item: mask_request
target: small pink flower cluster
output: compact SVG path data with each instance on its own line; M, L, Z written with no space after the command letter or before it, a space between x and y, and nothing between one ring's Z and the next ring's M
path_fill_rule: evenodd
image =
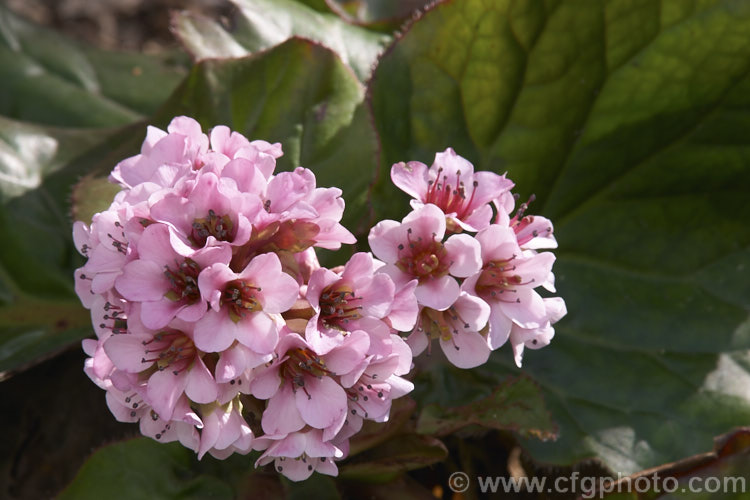
M402 377L412 368L412 350L396 332L411 329L416 321L417 302L386 275L375 271L382 265L366 253L355 254L338 273L320 266L313 247L335 249L356 239L339 223L345 206L338 188L317 188L314 174L305 168L274 174L281 145L249 140L221 125L205 135L195 120L178 116L165 131L150 126L140 154L118 163L109 179L122 187L108 210L95 215L89 227L78 221L74 226L74 240L79 251L89 260L76 273L76 290L84 305L90 310L97 338L82 342L88 357L84 371L106 392L108 407L119 421L140 423L141 433L164 442L177 440L202 456L207 453L221 459L235 452L264 451L256 465L274 462L276 470L294 480L306 479L315 471L336 475L335 461L348 453L348 439L360 429L364 420L387 421L392 400L412 391L413 385ZM250 413L260 416L251 427L246 418Z
M390 220L380 221L370 232L369 241L373 254L387 264L380 270L392 278L397 287L416 280L415 294L419 307L418 320L407 341L416 355L428 348L432 339L438 339L443 352L450 362L461 368L471 368L486 363L491 352L510 340L516 364L520 367L524 348L536 349L548 345L554 334L553 324L566 314L565 302L559 297L543 298L534 290L540 286L554 293L554 277L551 270L555 259L554 254L537 250L557 247L550 221L544 217L525 215L527 204L521 204L513 216L515 198L510 191L514 184L507 178L491 172L475 172L472 164L449 149L437 155L431 168L420 162L399 163L392 167L391 178L396 185L412 197L412 211L400 222Z
M233 453L263 452L255 466L273 463L276 470L295 481L305 479L315 471L336 476L336 461L348 455L350 438L360 430L364 420L387 421L392 401L414 389L404 377L412 368L412 354L421 352L437 337L447 358L461 369L480 365L509 338L519 367L524 347L540 348L554 336L553 324L566 313L561 298L542 298L534 289L541 286L553 292L552 253L537 250L556 247L548 219L524 215L525 203L513 214L512 181L491 172L474 172L473 165L450 150L437 154L432 167L416 162L395 164L390 173L395 184L412 196L413 211L400 222L384 220L371 229L369 243L374 254L356 253L343 267L332 271L320 266L314 248L337 249L356 240L340 223L345 205L338 188L317 188L314 173L304 168L274 174L282 146L249 139L220 125L206 135L195 120L177 116L164 131L150 126L140 153L117 164L109 179L122 187L108 210L95 215L90 225L74 224L75 245L88 262L76 272L76 292L91 313L97 338L83 341L88 376L106 391L108 407L119 421L140 423L141 433L161 441L179 441L199 454L223 458ZM397 332L411 332L405 341Z

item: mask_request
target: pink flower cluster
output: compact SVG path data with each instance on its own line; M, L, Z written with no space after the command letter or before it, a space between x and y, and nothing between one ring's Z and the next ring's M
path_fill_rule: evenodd
M95 215L89 226L77 221L73 229L77 248L88 260L75 274L77 295L91 312L96 338L82 342L88 357L84 371L106 392L108 407L119 421L139 422L142 433L160 441L179 441L199 454L223 458L235 452L245 454L254 449L263 452L256 465L274 462L275 469L293 480L305 479L315 471L336 475L336 460L348 454L348 442L366 420L387 421L392 400L412 391L413 385L402 377L411 369L412 352L395 328L410 330L416 322L416 299L398 291L391 277L375 271L382 265L366 253L355 254L338 273L321 267L313 248L335 249L356 239L340 223L344 208L339 188L317 188L314 173L304 168L274 174L282 146L248 139L220 125L206 135L195 120L177 116L165 131L150 126L140 154L118 163L109 179L122 187L108 210Z
M160 441L179 441L199 454L223 458L235 453L262 452L255 466L270 464L292 480L304 480L314 472L337 475L336 461L348 455L349 441L367 420L386 422L393 401L414 389L406 378L415 355L437 338L447 358L458 367L469 368L486 362L491 352L509 340L518 366L524 349L547 345L554 334L553 324L567 312L561 298L543 298L535 291L540 286L554 293L552 269L554 254L538 250L557 246L548 219L525 215L526 203L514 213L513 182L492 172L474 172L473 165L450 149L438 154L431 168L417 161L393 165L391 176L396 185L412 196L413 211L400 222L388 220L377 223L368 236L372 253L356 253L343 267L332 270L320 266L314 248L337 249L356 240L340 223L344 207L339 188L317 188L314 173L304 168L275 174L276 160L282 155L281 144L253 141L220 125L205 134L194 119L177 116L164 131L150 126L140 153L117 164L109 179L122 187L107 211L96 214L89 225L77 221L73 229L76 247L88 260L75 274L76 292L91 312L96 338L83 341L88 376L106 392L107 405L119 421L138 422L142 433Z
M369 242L374 255L386 263L381 272L391 277L397 287L416 281L415 295L419 306L418 320L407 341L416 355L428 348L432 339L437 339L447 359L460 368L470 368L486 363L491 352L510 340L516 364L520 367L524 348L536 349L548 345L554 334L553 324L566 314L565 302L559 297L543 298L535 289L539 287L555 292L552 268L555 258L551 252L538 252L542 249L556 248L551 222L544 217L525 215L527 204L521 204L514 215L515 197L510 193L514 184L507 178L491 172L475 172L472 164L450 149L436 155L432 166L413 161L394 165L391 171L392 181L413 198L412 211L400 222L389 220L381 221L370 231Z

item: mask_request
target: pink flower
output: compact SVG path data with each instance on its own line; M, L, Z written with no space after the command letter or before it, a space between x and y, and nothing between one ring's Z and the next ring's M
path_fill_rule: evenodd
M237 398L224 405L214 404L201 406L202 420L203 425L200 435L200 444L198 450L199 460L207 452L216 458L223 459L234 453L247 454L252 450L253 438L252 431L242 416L242 403Z
M207 304L202 298L198 286L198 277L202 270L216 263L229 264L231 257L231 249L226 243L195 250L184 244L178 239L172 239L170 229L167 225L156 223L148 226L138 242L139 258L130 262L124 266L122 274L115 283L117 291L126 299L130 301L142 302L141 319L148 328L157 329L164 327L175 317L194 322L200 319L206 312Z
M405 217L401 223L390 220L381 221L370 232L368 240L373 253L387 264L380 271L390 275L398 287L413 279L419 281L414 293L420 304L438 310L446 310L459 296L459 284L455 278L469 276L475 273L481 268L480 247L478 242L471 236L464 234L452 235L443 243L446 227L445 215L436 205L428 204L413 211Z
M255 449L265 449L264 453L256 462L256 467L265 465L274 461L274 469L293 481L301 481L307 479L315 472L333 476L338 476L338 470L333 459L343 458L343 452L338 448L323 438L322 431L317 429L308 428L281 436L269 437L265 436L257 439L254 445Z
M251 220L260 210L260 200L251 195L244 195L222 184L219 178L212 173L207 172L197 176L196 180L186 185L186 193L175 192L166 195L151 207L151 218L155 221L167 223L173 226L185 244L197 249L214 245L218 242L226 242L236 247L247 242L252 232Z
M198 284L202 297L212 306L196 324L194 333L196 345L201 349L208 352L219 352L228 348L236 340L260 355L273 352L279 337L279 314L289 309L296 300L299 293L299 286L293 278L282 271L280 260L274 253L257 255L240 273L235 273L229 266L220 263L210 266L199 275Z
M490 307L481 299L470 295L462 291L459 297L450 308L440 311L428 308L422 308L417 324L417 328L412 332L407 341L416 355L427 347L432 339L438 339L441 347L446 357L451 363L460 368L472 368L483 364L488 360L491 350L486 334L482 332L490 316Z
M371 255L367 253L356 253L346 264L340 275L323 268L316 270L311 276L305 297L316 313L307 324L305 335L306 339L318 353L323 354L342 342L345 334L355 330L366 330L371 338L371 349L381 349L380 354L388 354L380 346L390 337L390 328L383 320L392 308L395 286L391 278L384 274L375 273L375 266Z
M516 324L513 324L510 334L510 340L516 365L520 368L522 364L523 353L525 347L532 349L539 349L549 344L555 332L552 326L567 313L565 302L558 297L543 299L545 305L546 315L546 320L542 326L535 328L523 328Z
M324 439L329 440L340 430L346 417L347 397L345 389L338 380L361 366L369 346L369 337L365 332L357 330L348 335L340 345L322 356L316 353L304 339L295 333L288 333L282 337L277 348L277 359L271 366L257 374L252 382L251 391L256 398L269 400L261 421L264 432L270 436L284 435L301 430L305 425L322 430Z
M154 127L148 127L147 136L143 144L140 154L122 161L115 168L110 176L111 180L127 188L131 188L143 183L150 182L166 187L172 187L175 182L193 169L201 165L200 159L207 149L208 145L208 139L201 131L200 125L193 119L186 117L175 117L168 127L168 133Z
M533 289L548 282L555 257L551 252L538 253L531 251L522 251L518 245L515 232L511 228L498 225L491 225L477 234L476 239L481 243L482 269L464 281L462 289L469 293L482 299L490 305L489 332L489 345L493 350L498 348L508 339L513 324L526 328L538 328L546 323L546 310L542 297Z
M391 171L391 180L402 190L413 197L412 207L416 209L426 204L434 204L444 212L451 222L449 229L453 231L458 230L476 231L489 225L492 217L492 210L490 203L502 193L510 190L514 184L503 176L490 172L475 172L471 163L455 153L453 149L449 148L441 153L437 153L433 165L428 168L425 164L415 161L393 165Z
M197 349L192 339L191 323L176 321L173 327L156 332L151 332L137 327L132 318L129 322L130 332L126 334L112 335L104 344L105 352L119 370L136 375L146 382L146 392L145 397L162 419L171 420L177 400L184 394L193 402L204 404L214 402L218 395L218 389L212 373L203 361L204 353Z

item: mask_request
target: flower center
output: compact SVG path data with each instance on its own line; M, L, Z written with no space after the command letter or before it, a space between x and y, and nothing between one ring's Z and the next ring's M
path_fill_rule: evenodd
M305 377L308 376L319 378L332 375L332 373L326 366L325 362L312 351L306 348L295 348L286 352L288 358L282 366L280 372L281 376L286 382L291 383L294 391L301 388L310 399L312 399L305 386Z
M459 328L467 330L470 326L460 315L453 305L446 310L439 311L426 307L422 309L419 320L419 328L423 329L430 338L438 338L448 342L454 337L452 336L459 333Z
M201 218L195 218L192 224L192 230L190 235L190 239L196 246L201 247L205 246L208 237L212 236L219 241L230 241L233 237L233 223L229 215L218 216L213 210L209 210L208 216Z
M201 270L197 263L190 258L186 258L175 271L165 266L164 274L170 282L170 288L165 294L166 298L172 301L176 301L185 300L187 304L195 304L200 298L200 293L197 282L198 276Z
M455 213L457 218L461 218L466 215L473 201L475 192L478 185L478 181L473 181L471 193L467 201L467 192L465 184L461 179L461 174L460 170L456 172L455 180L451 180L447 175L443 175L443 169L441 166L437 172L436 180L432 180L428 181L428 188L424 203L431 203L441 208L446 214Z
M141 361L142 363L149 362L154 362L157 369L162 371L168 368L176 375L189 366L196 356L197 352L192 340L182 332L178 331L162 331L155 335L153 339L143 342L145 349L145 354Z
M354 293L348 285L340 284L334 284L324 289L320 297L320 316L321 320L325 326L347 330L346 325L352 320L356 320L362 317L361 312L362 306L358 304L362 301L361 297L356 297Z
M517 293L516 287L532 283L533 281L524 282L521 276L512 272L517 268L511 263L515 259L515 255L509 259L491 261L485 265L475 287L476 291L483 299L506 302L517 302L520 300L512 297L512 294Z
M242 280L233 280L227 284L221 298L221 305L228 308L230 318L236 323L250 313L262 310L262 305L257 298L257 294L262 289Z
M412 231L410 228L407 233L408 245L401 244L398 246L399 254L399 258L396 265L400 270L416 278L421 282L428 278L438 278L447 274L450 266L447 257L447 253L442 243L436 240L436 236L434 233L431 240L425 241L421 236L414 240L411 235Z

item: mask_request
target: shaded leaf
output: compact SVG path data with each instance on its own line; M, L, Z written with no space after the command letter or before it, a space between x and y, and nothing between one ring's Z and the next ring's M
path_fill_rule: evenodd
M386 35L374 33L343 21L335 15L318 12L307 6L291 0L231 0L238 8L238 15L233 19L234 27L230 31L215 21L186 11L177 13L173 17L173 30L183 45L196 59L236 57L253 53L275 46L292 37L303 37L322 44L337 53L345 63L351 66L361 80L367 79L378 55L391 38Z
M477 425L491 429L515 431L523 435L536 437L543 440L554 439L557 433L556 427L545 407L541 392L538 386L527 377L508 380L494 391L492 395L464 406L446 408L435 404L427 406L421 412L417 426L417 433L443 436L469 425Z
M350 439L349 457L371 448L389 439L399 433L403 433L405 427L410 420L417 406L415 401L408 397L402 397L392 402L388 422L377 422L365 420L361 430Z
M288 500L308 500L312 498L319 499L336 500L341 498L333 478L319 473L314 473L311 477L304 481L300 482L294 482L284 479L286 494L285 498Z
M363 89L352 73L332 51L311 42L295 38L256 56L233 60L206 60L198 63L184 83L160 112L155 121L164 126L173 116L185 114L196 118L205 129L218 124L224 124L250 138L283 143L284 155L278 161L279 170L288 170L301 165L313 170L319 187L335 186L342 189L347 205L343 223L352 230L355 224L366 224L367 214L365 205L368 186L376 170L377 154L372 127L362 103Z
M28 366L35 361L59 350L91 333L89 314L81 306L73 291L72 272L82 261L73 247L68 206L69 188L89 163L79 156L95 148L96 143L106 143L109 148L116 131L108 129L98 131L44 127L22 123L0 117L0 231L5 236L0 250L0 372L7 372Z
M450 146L481 168L510 174L523 198L533 192L539 201L529 209L552 219L560 246L555 270L559 294L567 300L568 311L550 348L527 352L524 367L543 387L547 404L561 428L557 443L526 442L526 446L539 461L567 464L596 455L615 471L629 473L699 452L716 435L750 420L750 367L745 350L750 347L750 229L746 187L750 184L750 156L746 132L750 127L750 45L745 43L750 24L750 4L728 0L688 3L680 1L573 0L564 2L467 0L442 2L423 16L386 52L375 72L369 94L387 165L404 160L432 161L435 152ZM404 199L383 181L376 191L375 208L393 218L393 199ZM501 350L483 372L489 377L514 371L508 348Z
M49 125L77 127L105 127L131 123L154 111L169 95L185 73L179 62L169 60L172 56L146 56L141 54L107 52L83 46L55 33L36 26L11 13L6 7L0 5L0 78L3 83L3 91L0 95L0 114L15 119Z
M354 24L366 26L372 29L381 29L386 30L398 28L400 24L412 16L414 12L427 6L433 0L325 0L330 8L348 21Z
M397 436L366 452L362 453L340 465L339 470L340 477L347 480L388 481L393 479L401 472L424 467L443 460L447 455L447 449L442 442L432 437L413 434L406 434Z
M213 476L196 474L194 470L196 460L193 452L176 443L162 444L147 438L138 438L104 447L96 452L83 466L74 480L60 495L59 499L99 499L103 497L114 499L148 498L155 499L193 498L198 499L204 498L229 499L234 498L233 490L228 484Z
M750 465L750 428L743 428L715 438L713 451L692 456L673 463L666 464L650 469L601 485L598 490L592 492L597 498L618 499L659 498L663 499L678 498L740 498L743 493L747 494L747 470Z

